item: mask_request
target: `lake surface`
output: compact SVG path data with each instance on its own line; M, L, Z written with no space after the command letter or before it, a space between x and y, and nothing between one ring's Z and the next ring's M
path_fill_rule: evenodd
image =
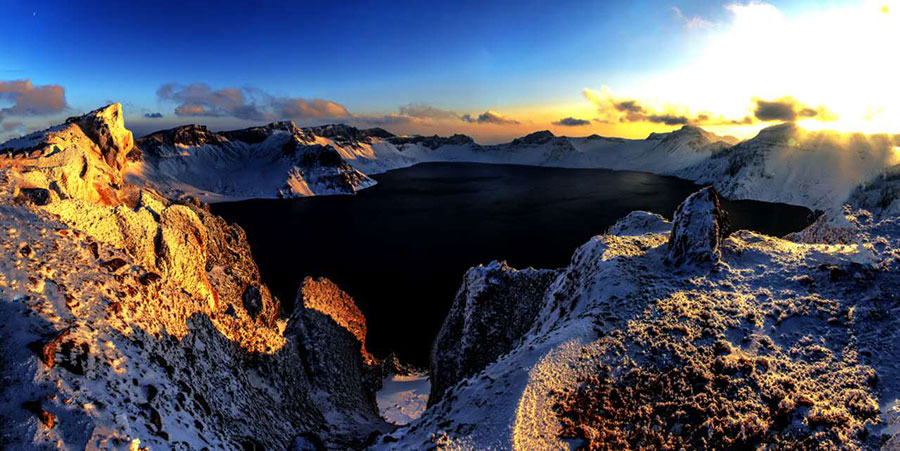
M700 188L691 181L639 172L457 163L427 163L374 176L378 184L353 196L326 196L287 200L265 199L211 205L213 212L243 226L264 280L281 300L286 312L292 311L296 290L305 276L326 276L351 295L367 318L368 329L367 347L379 357L396 350L401 359L426 366L430 349L467 268L494 260L506 260L514 267L556 268L566 266L575 249L594 235L602 233L618 219L635 210L653 211L670 219L679 203ZM779 236L805 228L811 212L806 208L773 203L725 200L733 229L748 229Z

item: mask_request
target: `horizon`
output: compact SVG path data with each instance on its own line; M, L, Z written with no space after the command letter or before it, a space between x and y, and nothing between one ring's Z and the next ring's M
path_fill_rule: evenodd
M77 5L50 1L12 4L0 22L9 33L27 37L0 58L0 140L36 131L116 98L124 105L128 125L138 136L196 122L216 130L245 128L278 120L292 120L304 127L341 122L360 128L380 127L401 135L467 134L482 143L501 143L545 128L556 135L640 138L693 124L718 135L748 139L767 126L794 120L805 130L900 134L900 90L888 88L899 63L878 51L885 42L900 42L900 8L895 0L833 1L714 2L654 0L637 4L584 5L572 1L550 6L538 2L442 5L297 4L263 1L248 5L236 3L180 5L173 2L137 2L126 6L100 1ZM222 35L223 23L236 30Z
M894 134L883 132L874 133L854 132L844 132L828 129L808 130L799 125L794 121L767 124L751 135L741 138L731 135L721 135L699 125L685 124L658 130L652 130L642 137L632 137L609 135L602 135L595 133L582 135L564 134L555 133L548 128L530 130L506 140L491 142L483 142L470 135L463 133L451 133L444 135L435 134L399 133L391 130L389 126L383 126L379 125L362 127L345 122L327 122L316 125L298 125L293 119L281 119L244 126L239 128L227 127L213 127L200 122L187 122L167 128L157 129L151 129L145 132L137 132L128 125L126 108L119 102L113 102L77 115L68 117L59 122L63 123L67 119L77 117L118 104L122 108L126 128L134 133L135 139L140 139L154 134L161 133L183 127L196 126L204 127L216 133L242 130L250 128L264 126L281 122L289 122L301 128L313 128L333 126L347 126L361 130L380 129L399 137L428 136L447 137L457 134L472 138L475 144L487 146L507 144L516 139L543 132L549 132L556 137L576 139L584 139L596 136L600 138L636 140L647 140L654 134L662 134L675 132L687 128L696 128L708 133L712 133L728 144L733 145L756 138L759 134L765 130L788 125L793 125L803 132L829 134L835 136L846 137L855 135L869 137L884 136L893 143L900 153L900 133ZM0 144L36 133L41 132L60 124L51 124L43 129L38 129L16 136L3 139Z

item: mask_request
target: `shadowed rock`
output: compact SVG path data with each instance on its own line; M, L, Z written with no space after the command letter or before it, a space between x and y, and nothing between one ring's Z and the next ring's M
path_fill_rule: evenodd
M668 244L667 260L675 265L681 265L685 263L700 263L717 262L720 257L719 244L726 236L728 224L726 214L721 207L718 195L714 188L708 187L693 194L680 204L676 211Z
M555 270L513 269L504 262L494 262L488 265L470 269L466 274L449 313L443 324L433 345L431 355L431 392L427 404L432 405L441 400L447 390L459 381L482 370L499 356L509 351L533 325L542 305L544 293L558 274Z

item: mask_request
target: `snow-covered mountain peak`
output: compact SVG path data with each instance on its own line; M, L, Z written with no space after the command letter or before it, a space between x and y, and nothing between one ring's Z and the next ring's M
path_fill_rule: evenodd
M427 136L418 135L404 136L397 136L388 138L389 142L398 146L403 146L413 144L420 144L429 149L434 150L443 146L464 146L479 147L471 137L463 134L454 134L449 137L442 137L437 135Z
M519 145L536 145L545 144L557 138L553 133L548 130L540 131L531 133L523 137L514 139L510 144L514 146Z
M803 131L796 123L790 122L779 124L765 128L758 133L755 137L750 140L756 143L790 145L796 145L801 137Z
M142 151L153 151L164 145L186 147L201 146L207 144L220 144L227 141L223 136L215 132L211 131L205 125L190 124L156 132L140 138Z
M647 136L647 140L659 141L663 143L671 144L676 142L681 143L688 143L695 147L699 147L710 144L719 142L727 144L734 144L738 141L732 137L724 137L705 130L700 127L692 125L683 125L680 129L670 132L660 133L654 132Z
M372 144L372 138L379 138L384 139L393 137L394 135L381 128L361 129L344 124L330 124L321 126L304 128L304 131L313 135L329 139L342 146L360 147L365 144Z

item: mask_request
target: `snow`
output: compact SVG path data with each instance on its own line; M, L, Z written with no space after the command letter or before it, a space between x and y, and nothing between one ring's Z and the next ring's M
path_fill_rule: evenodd
M326 441L331 449L359 448L368 436L374 449L558 450L596 440L622 444L668 440L675 448L696 449L698 436L720 449L741 438L775 440L788 449L808 439L823 447L900 450L900 218L897 212L896 150L879 137L805 132L790 126L773 127L736 146L692 127L639 140L555 137L541 132L499 146L480 146L464 139L405 140L337 126L305 130L283 123L235 134L201 135L192 145L165 144L128 163L124 184L119 167L130 148L130 134L121 128L121 109L115 104L83 118L3 146L0 159L0 325L0 407L4 446L13 449L240 449L264 444L267 449ZM458 320L445 323L447 344L466 344L459 366L467 368L425 410L434 382L450 373L388 377L373 400L346 393L363 385L340 377L362 361L359 344L346 327L325 318L301 341L277 314L278 305L263 287L242 232L191 203L179 204L159 195L205 194L217 199L354 192L372 183L363 175L425 161L461 161L648 170L677 174L714 185L727 196L800 203L829 213L803 232L779 239L741 230L722 238L710 189L691 196L674 221L637 211L575 250L567 268L520 271L498 262L472 268L459 292ZM241 298L248 285L259 286L265 313L251 315ZM46 190L48 205L37 205L21 195L23 188ZM701 264L679 264L673 245L680 255L712 255ZM308 373L312 357L342 374ZM315 342L318 330L335 340ZM389 430L375 409L397 426Z
M384 378L382 382L382 389L377 392L376 398L381 416L390 423L404 425L420 417L425 410L430 388L430 384L427 375L419 373L410 375L399 375L395 374Z
M857 228L858 241L852 244L826 243L807 244L740 231L720 242L721 260L710 269L692 266L674 268L666 262L669 233L647 214L630 215L625 224L612 228L625 234L597 236L581 247L543 297L543 308L524 341L474 375L460 381L419 419L381 439L373 448L400 450L438 445L440 449L494 449L547 450L566 449L579 439L567 436L559 412L568 397L601 367L611 367L610 378L624 384L626 374L661 374L657 368L709 365L707 350L720 349L733 363L766 359L771 377L797 380L799 400L812 395L819 408L839 412L850 399L858 399L862 410L848 416L853 420L840 426L849 432L825 433L817 440L837 446L879 447L884 433L889 449L896 449L898 382L900 352L894 344L900 339L900 306L892 293L900 287L900 218L879 221L864 212L846 218ZM804 434L824 410L798 410L790 434ZM728 431L729 424L756 421L744 416L741 404L722 407L732 411L731 417L712 421ZM767 384L769 379L737 372L732 384ZM659 403L694 402L677 392ZM872 255L864 265L859 263L860 246ZM723 406L738 399L726 398L715 402ZM644 234L635 229L640 222L648 225ZM648 409L657 401L648 395ZM638 405L627 412L641 412ZM864 428L871 434L855 434ZM612 430L627 435L629 430Z
M381 130L367 131L341 125L301 129L290 123L277 123L247 131L223 132L211 140L196 140L202 144L161 146L157 156L146 156L143 162L130 164L131 181L142 182L170 195L190 194L211 202L251 198L337 194L350 194L375 184L363 174L372 175L425 162L464 162L626 170L672 175L715 186L725 197L788 203L825 211L834 219L840 217L840 208L858 186L875 180L893 165L900 164L900 155L887 135L840 134L831 132L807 132L791 124L769 127L752 139L737 144L733 138L718 136L691 125L669 133L654 133L642 140L593 136L576 138L554 136L549 132L537 132L504 144L482 146L461 135L449 138L429 137L394 137ZM332 174L297 167L297 158L285 154L283 147L292 136L299 144L297 153L310 146L325 146L334 149L347 166ZM265 140L250 143L239 140L251 135L256 139L265 135ZM342 178L348 173L355 182L333 182Z

